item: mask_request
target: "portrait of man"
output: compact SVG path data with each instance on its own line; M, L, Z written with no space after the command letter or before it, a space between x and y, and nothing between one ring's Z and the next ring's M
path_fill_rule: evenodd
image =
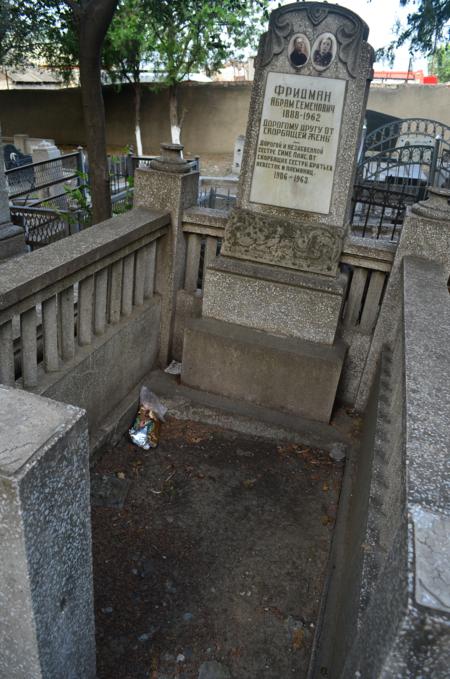
M297 68L301 67L307 62L310 54L310 46L309 42L307 38L304 34L298 34L293 36L289 48L289 57L291 65Z
M314 44L312 60L315 67L319 70L323 70L330 65L336 53L336 41L334 36L329 33L324 33L318 37Z

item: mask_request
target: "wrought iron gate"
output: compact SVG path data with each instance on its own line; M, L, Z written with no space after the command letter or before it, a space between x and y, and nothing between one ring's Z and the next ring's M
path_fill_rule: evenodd
M450 128L439 122L426 119L411 118L392 122L373 131L365 140L363 150L358 165L354 189L351 220L353 232L359 235L394 240L398 240L407 206L426 198L428 186L450 187Z

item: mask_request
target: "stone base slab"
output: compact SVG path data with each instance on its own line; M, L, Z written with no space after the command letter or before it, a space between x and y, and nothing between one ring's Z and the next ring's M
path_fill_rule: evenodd
M342 275L335 279L292 271L272 266L246 262L227 257L220 257L206 270L203 305L203 316L268 332L277 335L302 339L308 341L332 345L335 339L347 279Z
M291 338L281 338L267 333L212 319L201 318L188 320L185 333L181 381L185 385L224 396L323 422L329 422L331 415L347 345L339 341L332 346L326 346Z
M27 247L25 243L25 238L23 229L11 223L0 224L0 260L7 259L27 252Z

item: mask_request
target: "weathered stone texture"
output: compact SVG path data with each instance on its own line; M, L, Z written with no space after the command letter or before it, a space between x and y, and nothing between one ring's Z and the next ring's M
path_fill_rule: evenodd
M89 452L86 415L79 409L41 398L27 392L0 387L0 418L3 424L0 451L0 582L0 676L15 679L33 677L45 679L64 677L95 679L95 647L93 605L89 488Z
M184 281L186 254L186 241L182 229L183 210L197 204L199 176L198 171L190 171L186 173L178 173L148 169L137 169L135 176L135 184L134 205L171 211L171 232L159 244L156 278L156 289L162 296L161 337L159 358L162 368L166 366L171 356L173 335L178 291L183 288Z
M333 344L342 303L345 281L343 277L335 281L292 271L226 258L220 258L206 271L204 291L203 316L266 331L275 335L297 338L319 343Z
M189 360L182 363L182 382L193 387L305 417L314 420L329 422L337 386L345 353L345 345L338 342L331 347L291 338L276 337L271 334L211 319L204 318L188 322L185 333L185 352Z
M250 105L237 208L284 221L290 220L307 239L318 239L320 231L324 230L323 239L330 239L329 226L333 227L338 243L324 253L320 266L320 271L329 275L335 275L337 269L336 248L340 254L344 232L348 219L358 143L363 122L373 59L373 50L367 42L368 27L357 15L339 6L320 3L295 3L280 8L273 12L270 19L268 32L262 38L258 54ZM319 74L311 58L301 69L301 76L319 76L346 81L346 87L329 215L302 211L301 206L282 208L250 201L251 183L256 160L257 144L263 107L267 73L295 74L297 71L288 59L288 50L291 37L297 33L305 35L312 46L320 35L327 32L335 35L337 40L337 53L329 67ZM224 252L230 255L240 257L244 256L242 243L236 241L233 228L226 230ZM317 260L308 264L306 252L300 268L317 271ZM273 262L277 263L279 252L275 248ZM270 232L265 238L270 251ZM264 232L259 230L259 237L263 240ZM279 264L290 266L281 260ZM252 258L248 252L246 258Z

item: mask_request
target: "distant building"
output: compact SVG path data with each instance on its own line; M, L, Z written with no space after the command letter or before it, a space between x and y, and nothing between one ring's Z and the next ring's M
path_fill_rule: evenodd
M434 75L424 75L423 70L413 71L401 71L379 70L374 70L374 82L381 81L382 83L389 82L395 83L404 82L419 84L438 84L438 78Z
M4 68L0 70L0 90L11 89L59 89L67 86L62 77L57 73L47 68L39 68L30 66L20 70L8 69ZM78 82L78 73L76 79Z
M212 74L211 79L212 81L225 82L254 81L254 58L250 57L246 62L231 60L221 69L216 73Z

